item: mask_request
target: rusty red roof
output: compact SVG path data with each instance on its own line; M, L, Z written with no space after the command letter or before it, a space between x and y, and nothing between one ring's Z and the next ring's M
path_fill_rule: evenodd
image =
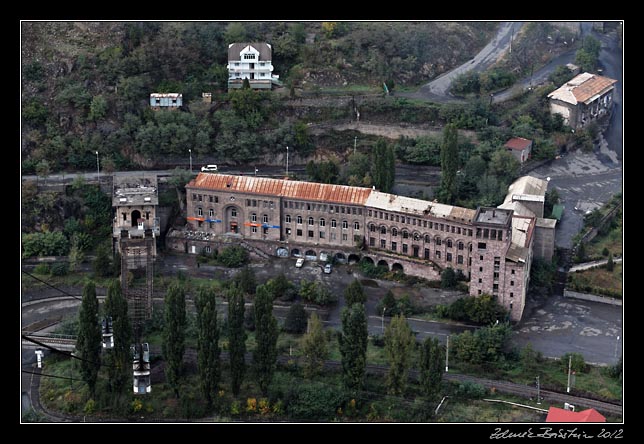
M561 422L565 423L578 422L606 422L606 418L593 408L578 412L571 411L554 407L550 407L546 420L546 422Z
M197 177L188 183L187 187L223 191L227 190L253 194L277 196L294 199L310 200L333 203L364 205L372 190L368 188L350 186L297 181L250 176L241 176L204 173L200 173Z
M520 137L515 137L506 142L505 147L515 150L522 151L525 149L529 147L532 142L531 140Z

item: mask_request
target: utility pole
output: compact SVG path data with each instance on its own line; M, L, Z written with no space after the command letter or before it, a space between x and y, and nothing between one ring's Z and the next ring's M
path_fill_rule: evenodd
M192 166L192 162L191 149L189 149L190 163L190 170L191 174L193 170Z
M289 148L287 145L286 150L287 150L286 159L286 176L288 179L288 169L289 153Z
M449 335L447 336L446 353L445 368L445 372L448 372L448 365L449 347Z
M99 185L99 189L100 187L100 169L99 156L99 152L97 151L95 151L97 162L97 181Z
M569 358L568 379L567 377L567 393L570 393L570 387L571 375L571 371L572 355L570 355Z
M540 385L539 376L536 376L536 380L537 394L537 404L540 405Z
M383 312L381 320L381 325L383 336L384 334L384 317L386 309L386 307L383 307Z
M354 153L353 151L354 155L356 152L357 140L357 136L355 136L354 139Z

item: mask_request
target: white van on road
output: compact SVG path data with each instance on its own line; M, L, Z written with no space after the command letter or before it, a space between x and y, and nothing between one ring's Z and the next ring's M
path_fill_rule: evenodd
M201 166L201 171L204 172L215 172L218 170L217 165L207 165L202 167Z

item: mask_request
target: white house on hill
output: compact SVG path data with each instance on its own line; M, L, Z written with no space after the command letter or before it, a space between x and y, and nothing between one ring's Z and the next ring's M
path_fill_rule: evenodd
M242 88L244 78L248 80L252 89L271 89L272 84L280 84L278 75L273 75L272 54L272 48L270 44L266 43L231 43L228 49L228 63L227 68L229 73L228 86L229 89L237 89Z

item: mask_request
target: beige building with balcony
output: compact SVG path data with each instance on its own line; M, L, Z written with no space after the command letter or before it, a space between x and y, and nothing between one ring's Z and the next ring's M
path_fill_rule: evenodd
M251 89L271 89L274 83L279 83L279 76L273 74L272 55L272 45L262 42L256 42L254 43L230 43L228 49L228 62L227 67L229 74L228 85L228 89L238 89L242 88L244 78L248 79Z

